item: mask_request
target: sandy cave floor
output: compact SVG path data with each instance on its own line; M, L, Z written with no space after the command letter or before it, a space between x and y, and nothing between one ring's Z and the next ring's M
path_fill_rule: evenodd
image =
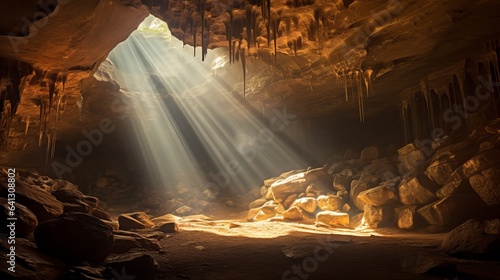
M442 254L439 247L446 233L435 234L408 232L392 228L374 230L366 228L348 229L337 229L317 227L313 224L295 223L276 221L246 222L244 212L211 218L203 215L198 215L179 218L175 217L180 231L161 240L162 251L151 253L160 266L156 279L286 279L294 280L303 279L500 279L500 264L495 262L466 260L448 257ZM457 275L444 275L412 274L402 268L402 264L406 257L422 254L433 256L455 264L458 271ZM298 266L303 274L293 272L293 266ZM315 259L315 250L319 258Z

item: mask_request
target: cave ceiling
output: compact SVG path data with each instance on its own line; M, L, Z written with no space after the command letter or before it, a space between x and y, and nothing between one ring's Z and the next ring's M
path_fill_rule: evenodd
M72 71L92 72L118 43L126 39L145 17L151 13L167 22L173 35L187 44L200 46L204 49L224 48L236 63L241 63L243 53L246 61L247 94L249 102L270 107L286 105L304 117L341 116L363 120L396 108L400 101L401 92L426 80L431 74L480 56L487 52L489 44L495 44L500 37L500 1L485 1L449 0L443 1L368 0L364 1L314 0L228 1L154 0L134 1L65 0L36 1L24 0L5 3L0 20L0 55L8 69L18 60L26 68L25 75L32 69L46 72L65 73ZM273 68L273 75L261 75L262 64ZM364 101L355 96L355 91L363 91ZM360 101L364 108L361 117Z

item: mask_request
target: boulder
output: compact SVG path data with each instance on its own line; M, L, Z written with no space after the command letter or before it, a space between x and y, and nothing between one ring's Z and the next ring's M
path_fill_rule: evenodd
M302 197L304 198L299 198L295 200L295 202L291 204L292 208L294 206L308 213L312 213L316 210L317 204L316 200L314 198L310 197Z
M450 227L454 227L471 218L482 215L486 207L482 201L474 196L459 194L449 196L420 208L417 212L431 225Z
M442 250L448 254L456 257L469 258L497 258L500 254L500 219L482 222L472 219L470 219L449 232L444 239L441 246Z
M299 173L277 181L271 185L269 189L271 193L273 199L278 203L282 202L291 194L296 193L300 193L304 192L308 185L304 177L306 173Z
M132 213L127 213L119 215L118 220L120 230L141 229L150 228L154 226L154 224L150 219L146 213L142 212L136 212Z
M322 210L336 211L342 208L343 204L343 200L340 196L333 195L329 194L331 195L321 195L317 197L317 206Z
M285 208L289 208L292 204L298 197L298 194L292 194L290 195L284 200L282 204Z
M319 185L315 183L311 183L305 190L306 196L316 197L320 195L328 193L330 190L331 192L331 187L327 188L326 189L324 185Z
M264 197L265 196L267 192L267 188L266 186L262 186L259 190L259 192L260 196Z
M313 184L319 189L330 190L332 185L333 179L331 175L322 167L318 168L317 168L309 170L304 174L304 178L307 182L308 185Z
M16 202L25 206L33 212L37 218L39 223L56 217L63 213L63 204L48 192L36 186L29 185L20 180L17 180L15 189L16 195ZM8 189L7 180L2 177L0 184L0 197L7 197Z
M449 196L457 194L473 194L474 192L470 185L469 180L465 179L457 179L453 178L452 180L447 183L436 192L436 196L441 199L442 199Z
M66 213L58 217L41 223L34 232L34 236L39 249L48 254L65 260L84 261L99 263L103 261L109 254L113 245L113 231L111 227L99 219L90 215L83 213Z
M385 186L380 186L373 188L369 189L362 192L358 195L358 199L359 199L365 203L375 206L381 206L393 204L396 200L396 195L392 188Z
M24 236L34 231L38 224L37 218L32 211L23 205L19 203L12 204L16 207L14 211L10 211L9 208L11 205L6 198L0 197L0 203L3 209L0 212L0 219L8 224L7 218L12 217L18 218L15 222L15 234L19 237ZM9 228L4 225L0 230L1 233L8 233ZM10 215L12 212L14 215Z
M366 174L362 174L359 180L353 180L351 184L351 188L349 197L351 201L358 209L363 210L365 204L366 203L361 200L358 197L360 193L374 187L378 185L378 179L372 175L368 174L364 173Z
M334 227L348 227L349 225L349 215L346 213L331 211L322 211L316 214L316 223L319 224L325 224Z
M177 215L184 216L190 215L195 213L195 210L193 208L186 205L184 205L178 208L174 211Z
M98 203L98 199L94 197L88 196L82 193L78 190L72 189L59 189L52 192L51 194L64 204L75 205L74 209L66 209L67 207L63 210L66 212L78 212L76 211L69 211L72 210L76 210L76 206L80 206L81 212L90 214L96 208Z
M467 161L457 170L458 174L462 176L462 178L467 178L471 177L471 176L499 163L500 163L500 149L494 149L481 153Z
M305 217L304 216L301 210L297 207L293 206L286 210L282 213L284 219L289 220L301 220Z
M411 179L402 181L399 187L399 196L402 203L406 205L420 205L428 203L433 201L437 199L435 192L438 190L439 186L438 186L423 174L420 174L415 177Z
M174 233L178 231L178 228L177 223L173 222L162 222L164 223L160 223L153 228L156 230L165 233Z
M385 180L393 178L392 177L396 177L396 170L394 166L387 158L382 158L384 159L380 159L374 160L363 168L363 173L367 173L372 175L376 177L381 181ZM390 174L391 178L386 178Z
M273 177L265 180L264 181L264 187L268 188L274 183L281 178L277 177Z
M401 208L398 214L398 227L401 229L412 230L418 228L424 224L422 220L422 217L418 214L417 210L417 206L407 206L402 209Z
M373 228L386 227L392 225L393 221L394 213L394 208L387 206L374 206L367 204L364 207L364 220L366 224Z
M430 164L425 171L424 174L438 185L444 185L451 179L451 175L454 171L459 165L457 161L456 161L454 157L450 157L438 160L437 160Z
M120 255L113 257L108 258L104 266L111 268L111 276L115 277L117 276L121 277L118 279L133 279L150 280L154 280L158 265L157 263L151 255L144 253L130 253L128 254Z
M264 198L261 198L257 199L251 202L248 207L250 208L248 209L256 208L262 206L263 204L267 202L268 201Z
M274 217L276 214L275 209L278 205L266 205L259 207L250 209L247 215L247 221L256 221L265 220Z
M488 206L500 206L500 165L495 165L478 173L473 175L469 178L469 182L471 187Z
M401 175L409 174L416 175L418 172L421 165L425 160L426 156L414 143L410 143L403 147L398 150L398 155L399 163L398 168Z

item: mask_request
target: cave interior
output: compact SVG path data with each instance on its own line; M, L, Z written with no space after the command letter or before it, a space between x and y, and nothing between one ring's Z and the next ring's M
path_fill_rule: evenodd
M0 194L4 226L0 229L1 279L340 279L500 279L500 1L491 0L88 0L8 0L0 12Z

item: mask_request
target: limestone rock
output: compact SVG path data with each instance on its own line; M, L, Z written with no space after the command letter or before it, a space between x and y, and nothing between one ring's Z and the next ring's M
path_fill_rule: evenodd
M326 194L330 189L329 190L323 187L319 186L317 185L319 184L312 183L306 188L305 192L307 197L308 196L315 197L324 194Z
M282 214L284 219L291 220L302 220L304 217L302 211L297 207L293 206L283 212Z
M279 203L283 202L290 194L296 193L300 193L304 192L308 185L304 177L305 173L300 173L288 177L285 179L279 180L272 184L270 188L271 193L274 200Z
M426 156L415 144L411 143L403 147L398 150L399 158L399 171L401 175L410 174L416 175L419 169L419 168L424 161Z
M384 159L380 159L374 160L363 168L363 173L367 173L372 175L376 177L381 181L389 179L396 177L396 170L394 166L387 158L382 158ZM391 178L387 178L390 174Z
M488 206L500 206L500 165L496 165L471 176L469 180L471 187Z
M266 219L274 217L276 214L275 210L276 206L277 205L266 205L259 207L250 209L247 215L247 220L250 221L266 220Z
M98 199L94 197L84 195L84 194L77 190L71 189L58 189L51 193L58 200L62 202L64 206L64 212L79 212L88 213L88 214L92 213L93 209L97 207ZM75 206L70 208L65 205L73 205Z
M461 194L453 195L427 205L419 209L418 212L430 225L453 227L458 225L469 219L479 215L483 212L485 207L484 203L477 198L473 196Z
M318 168L317 168L309 170L304 174L304 178L307 182L308 185L313 184L314 184L317 189L322 189L327 190L331 188L333 179L331 175L322 167Z
M19 203L15 203L15 210L13 211L14 215L17 219L15 222L15 232L18 237L24 236L34 231L38 224L37 218L32 211L23 205ZM7 218L11 217L9 207L11 207L6 198L0 197L0 203L2 207L0 211L0 219L8 224ZM8 233L9 229L5 224L0 230L1 233Z
M367 204L364 207L364 220L366 224L373 228L386 227L391 225L393 221L394 213L394 208L387 206L374 206Z
M300 198L296 199L294 203L293 202L292 207L295 206L299 208L305 212L309 213L313 213L316 209L317 205L317 203L315 199L311 197L303 197L305 198Z
M113 245L113 231L111 227L99 219L90 215L82 213L66 213L58 217L41 223L34 232L34 236L39 249L46 253L66 260L87 261L98 263L102 262L109 254Z
M400 210L398 216L398 227L401 229L413 230L423 225L423 222L421 217L417 212L417 207L415 206L407 206Z
M263 197L265 196L267 192L267 188L266 186L262 186L259 190L260 195Z
M120 275L125 279L133 278L132 279L150 280L154 280L156 272L158 268L158 264L151 255L144 253L129 253L129 254L114 256L116 257L111 257L106 261L105 266L112 268L119 275Z
M453 178L453 179L446 184L442 187L436 192L436 196L441 199L442 199L449 196L457 194L470 194L474 193L474 191L471 187L468 179L459 179L457 180Z
M164 222L155 226L154 229L160 231L164 233L174 233L178 231L178 228L177 223L173 222Z
M494 150L490 150L482 153L476 156L465 162L457 172L465 178L468 178L475 174L480 172L496 164L500 163L500 152L499 148Z
M260 198L260 199L255 200L250 203L249 205L249 209L256 208L261 206L265 204L268 201L264 198Z
M433 201L437 199L435 193L438 189L438 186L424 175L421 174L409 180L403 180L399 187L399 196L402 203L406 205L419 205L428 203Z
M396 195L392 189L386 186L379 186L374 188L366 190L362 192L358 195L358 199L368 204L375 206L380 206L389 205L395 202L396 198Z
M284 200L282 204L285 208L289 208L292 204L298 197L298 194L292 194L290 195Z
M274 183L281 178L277 177L273 177L265 180L264 181L264 187L268 188Z
M450 255L458 257L469 258L478 258L497 257L500 253L500 219L483 222L471 219L457 227L447 234L442 243L441 247L443 251ZM498 226L492 226L496 224Z
M316 223L320 223L328 225L334 227L348 227L349 225L349 215L346 213L331 211L322 211L316 214Z
M147 214L143 212L136 212L132 213L127 213L119 215L118 220L120 230L141 229L150 228L154 226L154 224L149 218Z
M351 186L350 195L350 199L351 201L358 209L363 210L365 204L366 203L361 200L358 197L360 193L374 187L378 185L378 179L375 177L369 174L362 174L359 180L353 180Z
M343 204L343 201L341 197L334 195L321 195L317 197L317 205L320 209L324 210L335 211L340 210Z
M38 187L29 185L20 180L16 180L16 202L25 206L33 212L37 218L39 223L56 217L63 213L63 204L48 192ZM0 197L7 197L8 189L7 180L1 177L0 188Z
M430 164L425 171L424 174L433 181L437 184L442 186L447 183L450 179L451 175L458 166L457 161L452 157L448 157L448 158L437 160Z

